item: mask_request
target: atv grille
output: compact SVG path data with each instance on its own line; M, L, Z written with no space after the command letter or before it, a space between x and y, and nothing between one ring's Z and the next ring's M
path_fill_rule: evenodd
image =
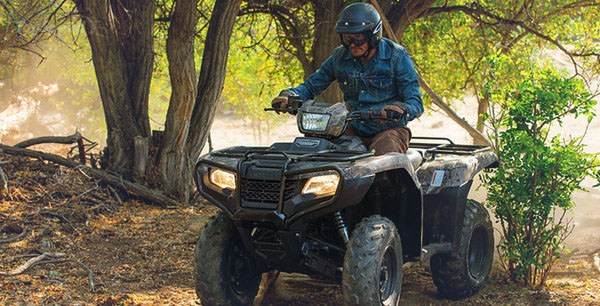
M241 179L241 184L240 193L242 200L246 201L268 203L279 203L281 183L280 181L273 181L255 180ZM291 198L296 192L298 184L296 181L287 181L284 192L284 200Z

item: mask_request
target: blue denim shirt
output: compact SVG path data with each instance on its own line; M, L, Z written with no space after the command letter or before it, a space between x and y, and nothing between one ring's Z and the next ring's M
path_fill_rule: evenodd
M424 111L417 75L412 61L407 51L401 46L387 39L383 38L378 45L377 51L364 68L359 58L355 59L349 50L341 46L335 49L332 56L327 59L317 71L307 78L305 82L290 90L300 96L302 100L313 99L330 85L336 79L344 95L344 99L350 111L365 110L380 110L384 106L392 102L400 102L405 111L405 115L397 122L387 122L373 121L367 122L353 121L350 125L362 136L371 136L389 128L406 126L407 122L419 117Z

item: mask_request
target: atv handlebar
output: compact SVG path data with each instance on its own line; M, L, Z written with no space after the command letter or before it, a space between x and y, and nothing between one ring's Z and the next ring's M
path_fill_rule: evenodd
M388 118L384 116L381 115L381 111L364 110L362 111L355 111L348 114L345 121L344 126L340 135L344 135L347 129L348 125L350 121L358 120L363 121L379 120L386 121L394 121L394 119Z
M395 120L382 115L381 111L375 110L364 110L358 111L350 112L346 117L342 131L340 136L344 134L347 129L349 122L357 120L364 121L380 120L383 121L395 121ZM285 108L264 108L264 111L273 111L287 113L294 115L297 115L299 110L302 106L303 102L299 96L288 96L288 103Z
M302 106L303 100L301 100L299 96L295 95L293 96L288 96L288 103L286 107L284 108L264 108L264 111L274 111L292 114L293 115L297 115L298 111Z
M381 111L364 110L362 111L356 111L349 113L346 119L346 121L352 121L356 120L365 121L376 120L393 121L395 120L381 115Z

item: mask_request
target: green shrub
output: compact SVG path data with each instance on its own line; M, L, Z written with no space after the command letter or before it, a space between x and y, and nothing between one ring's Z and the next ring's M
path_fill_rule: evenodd
M584 153L581 137L568 139L550 133L551 126L562 125L564 117L571 115L590 123L595 115L593 107L596 103L585 89L580 79L562 77L556 70L542 69L514 86L494 90L492 96L495 104L500 107L499 113L488 118L496 132L494 139L500 163L496 172L483 174L484 185L488 190L487 200L501 226L502 236L498 249L501 260L511 279L537 289L544 285L548 273L564 247L564 241L572 229L567 214L574 206L571 196L574 191L583 189L581 185L584 178L592 176L598 177L598 163L597 154Z

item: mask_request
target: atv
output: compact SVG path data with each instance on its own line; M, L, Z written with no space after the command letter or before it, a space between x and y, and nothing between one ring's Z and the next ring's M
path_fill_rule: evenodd
M268 147L238 146L212 152L199 158L196 164L194 178L199 193L221 210L206 223L195 249L194 270L196 291L203 305L250 305L257 294L262 273L277 270L284 272L297 273L341 283L345 305L398 305L400 298L404 262L429 262L433 279L441 296L455 299L472 295L484 286L492 266L494 242L492 226L488 212L480 203L467 198L474 177L481 169L497 167L497 157L488 147L456 144L447 138L429 137L413 137L407 154L389 153L378 156L368 150L358 137L343 135L350 121L386 120L380 113L372 111L348 112L344 103L331 104L291 99L286 109L267 109L296 115L299 130L305 136L295 138L293 142L275 143Z

